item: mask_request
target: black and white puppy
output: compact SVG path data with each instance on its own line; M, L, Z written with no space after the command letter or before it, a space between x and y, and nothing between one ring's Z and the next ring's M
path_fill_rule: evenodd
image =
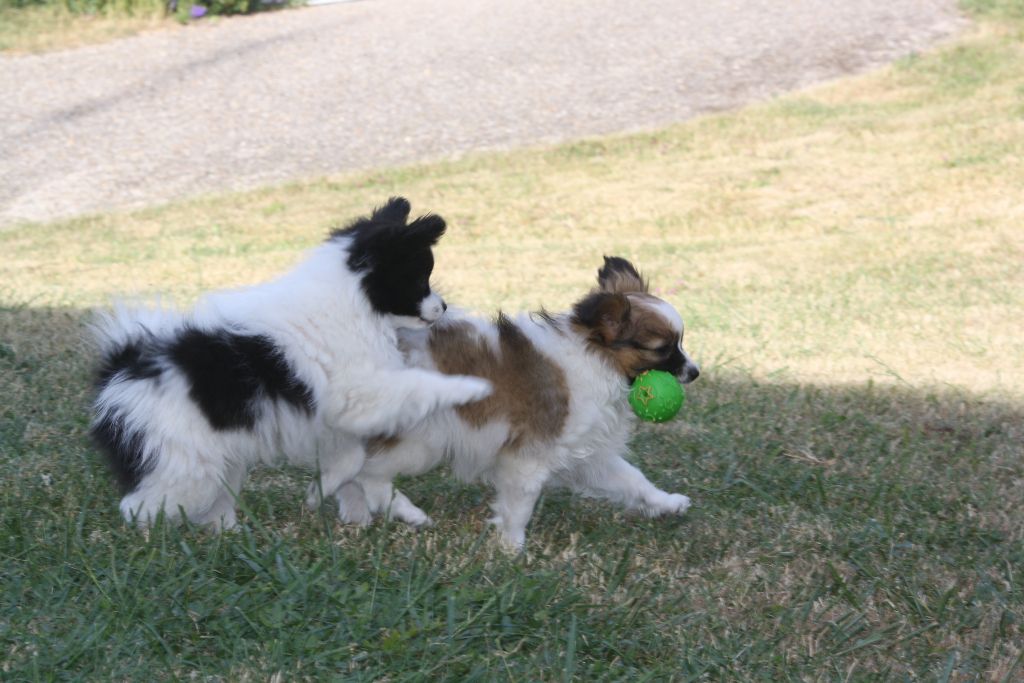
M488 482L496 489L493 520L505 545L517 550L525 543L525 530L538 496L545 486L566 487L585 496L607 499L653 516L685 513L691 502L685 495L661 491L625 458L635 417L626 399L633 379L649 369L668 371L687 384L697 378L700 370L683 349L683 319L669 303L650 294L646 282L627 259L608 257L598 273L598 287L582 298L564 315L524 314L511 318L501 315L495 320L453 313L427 331L402 333L410 364L452 375L469 374L491 380L495 392L483 400L439 411L397 438L374 440L360 476L340 489L342 519L367 523L372 515L385 512L414 526L430 522L429 517L391 484L395 476L421 474L447 459L458 478Z
M434 262L432 249L446 229L444 220L428 214L408 224L409 201L395 197L371 215L334 232L299 265L278 279L250 288L209 293L190 312L122 307L101 315L94 325L101 351L91 435L106 452L125 492L119 508L126 519L147 526L162 509L170 520L182 515L195 522L229 529L236 523L235 500L251 464L281 459L320 470L320 481L310 486L309 503L315 503L320 492L329 496L359 472L365 457L365 438L406 431L438 408L449 408L487 396L492 388L485 380L407 367L397 345L396 328L427 327L442 317L447 305L429 288Z

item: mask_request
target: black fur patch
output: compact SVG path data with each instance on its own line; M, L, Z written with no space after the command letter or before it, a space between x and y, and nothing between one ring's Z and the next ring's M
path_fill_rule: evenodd
M125 379L150 379L158 376L162 373L153 353L151 340L145 341L140 339L128 342L114 348L105 353L97 372L96 386L99 390L107 385L115 375L122 374Z
M129 493L137 487L139 483L152 469L152 462L146 464L143 457L143 434L127 428L122 417L108 410L93 426L90 433L94 441L107 457L108 464L116 477L123 494Z
M170 360L183 371L190 384L189 396L196 402L213 428L221 430L253 428L262 408L262 400L280 400L311 414L315 406L311 389L295 375L282 353L269 338L259 335L243 335L224 330L210 332L186 328L167 349Z
M353 271L363 273L362 287L377 313L416 317L421 316L420 303L432 293L429 282L434 265L434 259L431 249L446 231L445 221L439 216L427 214L406 225L411 206L405 198L394 197L368 217L360 218L346 228L332 231L331 238L352 238L348 265Z
M676 376L680 375L685 365L685 358L677 346L673 346L665 358L661 361L649 369L664 371Z

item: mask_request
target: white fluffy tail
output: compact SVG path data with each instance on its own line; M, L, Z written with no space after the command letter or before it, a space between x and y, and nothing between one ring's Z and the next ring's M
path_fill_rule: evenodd
M142 337L153 336L167 338L169 332L181 326L184 320L183 314L175 309L164 306L159 302L149 306L143 304L119 301L115 303L111 309L97 311L89 325L90 330L100 349L105 350L129 343Z

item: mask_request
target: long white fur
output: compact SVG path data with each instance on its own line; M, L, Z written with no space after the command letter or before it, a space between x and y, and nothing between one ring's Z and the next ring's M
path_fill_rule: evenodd
M505 547L521 549L525 541L525 530L540 492L546 486L566 487L584 496L605 499L652 516L684 513L691 505L689 497L660 490L624 458L636 419L627 402L628 388L621 374L603 358L588 350L585 338L571 329L566 315L554 326L542 319L520 314L514 321L539 351L563 370L569 393L569 413L561 433L553 440L525 446L513 452L503 448L509 433L509 425L498 420L477 428L461 420L455 410L440 410L405 434L397 446L366 460L356 480L340 491L342 518L367 523L372 514L386 513L414 526L432 522L429 517L391 484L397 474L420 475L448 458L454 474L464 481L482 480L496 488L492 520ZM434 364L424 347L425 335L408 335L413 345L420 344L409 355L409 363L433 369ZM495 353L499 353L496 330L490 321L462 315L489 339ZM682 321L674 310L666 318L681 332Z
M251 465L283 458L295 464L318 468L322 478L311 486L308 497L311 505L320 492L327 497L359 472L365 457L365 438L407 431L435 410L480 399L490 394L490 384L479 378L447 376L424 369L407 367L396 343L396 326L417 322L375 313L361 288L360 276L347 268L348 240L335 238L312 250L300 265L274 281L248 288L210 293L190 312L122 306L99 318L94 327L101 348L124 343L145 332L170 340L186 325L205 330L227 329L244 334L267 335L282 352L295 373L312 391L315 407L311 415L284 402L269 402L253 430L214 430L189 396L187 379L174 366L166 366L158 380L135 380L114 376L96 400L96 422L110 409L123 414L127 426L144 434L143 452L153 469L119 504L125 519L146 525L163 509L170 519L183 511L194 522L229 528L236 524L235 500ZM440 316L443 306L433 293L420 306L428 321Z

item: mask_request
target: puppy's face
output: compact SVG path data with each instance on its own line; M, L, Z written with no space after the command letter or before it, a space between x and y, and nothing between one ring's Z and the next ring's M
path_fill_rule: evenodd
M605 263L598 273L598 289L576 304L572 321L585 333L590 343L606 354L630 381L647 370L660 370L674 374L684 385L698 378L699 368L683 349L684 324L678 312L668 303L650 294L646 283L633 265L623 258L605 256Z
M360 219L345 229L333 231L332 237L352 237L348 265L355 272L362 274L362 287L375 311L385 316L395 328L415 328L428 326L440 318L446 309L446 303L430 288L430 279L434 265L432 248L444 233L446 226L442 217L429 214L407 223L410 210L410 203L403 198L392 198L369 217Z

